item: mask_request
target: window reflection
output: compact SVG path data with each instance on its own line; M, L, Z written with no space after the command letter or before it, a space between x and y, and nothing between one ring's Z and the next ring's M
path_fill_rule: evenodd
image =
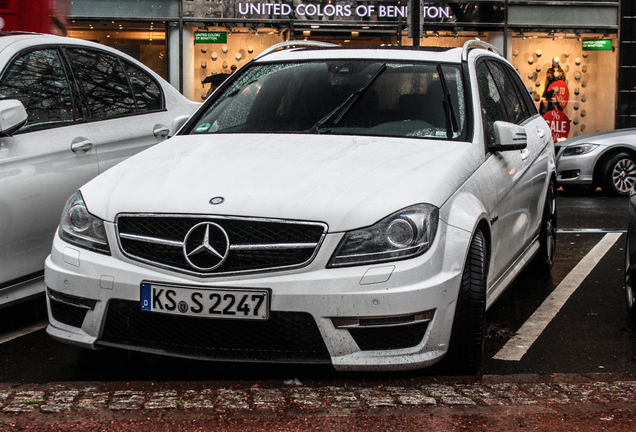
M132 113L136 110L135 103L122 66L117 58L102 52L76 48L68 50L74 72L78 78L88 107L89 116L94 119L101 119L110 118Z
M129 81L132 87L137 105L138 110L141 112L145 112L159 110L163 108L163 99L159 85L146 73L133 65L125 63Z
M58 53L55 49L44 49L30 52L19 57L10 65L3 75L0 81L0 99L16 99L21 101L27 111L28 117L27 124L19 131L42 129L66 123L71 123L74 119L73 107L68 83Z

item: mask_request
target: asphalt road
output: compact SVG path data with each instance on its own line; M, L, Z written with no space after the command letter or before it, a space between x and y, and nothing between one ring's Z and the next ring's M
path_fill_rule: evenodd
M623 293L624 231L627 225L627 199L606 197L598 190L593 197L567 197L559 193L557 200L559 232L557 243L557 261L549 277L538 277L529 269L523 272L513 285L496 301L487 314L487 333L482 372L486 375L516 374L589 373L607 372L618 373L636 373L636 325L627 318ZM326 379L342 383L349 379L382 380L389 377L432 376L444 372L432 368L422 371L387 374L336 373L329 367L276 365L231 364L189 361L115 351L92 352L55 342L42 329L6 342L1 342L4 335L44 318L43 299L0 311L0 383L23 382L34 383L84 381L150 381L249 380ZM559 292L575 271L581 272L581 267L587 273L518 361L496 359L506 345L516 345L510 340L523 330L525 324ZM576 266L602 241L609 245L595 264Z

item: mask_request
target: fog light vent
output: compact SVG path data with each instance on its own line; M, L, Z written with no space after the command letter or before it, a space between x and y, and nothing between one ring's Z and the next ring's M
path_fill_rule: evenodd
M570 179L579 177L580 173L580 170L568 170L560 172L560 178L563 179Z
M348 330L360 349L364 351L377 350L388 350L409 348L418 345L423 339L429 323L434 315L434 309L420 313L402 316L358 318L332 318L332 322L336 328Z

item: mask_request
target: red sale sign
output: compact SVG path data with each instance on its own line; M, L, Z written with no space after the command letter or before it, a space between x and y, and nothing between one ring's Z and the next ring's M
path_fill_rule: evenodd
M548 91L553 91L553 96L559 103L562 109L565 109L569 100L569 90L567 84L562 80L557 80L550 84Z
M556 143L560 139L564 139L568 137L570 130L570 121L566 114L559 110L551 110L544 114L543 117L549 125L552 132L553 139Z

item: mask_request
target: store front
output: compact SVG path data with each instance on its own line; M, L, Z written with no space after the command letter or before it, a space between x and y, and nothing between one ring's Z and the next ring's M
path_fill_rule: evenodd
M214 84L211 75L228 74L244 65L268 47L286 40L315 40L347 45L413 45L413 32L409 32L409 3L405 0L345 1L335 0L138 0L134 2L103 0L73 0L71 7L72 19L68 35L116 46L141 60L166 78L186 96L195 101L203 101ZM461 47L465 41L478 38L497 46L520 73L540 110L551 125L556 139L613 129L616 117L617 35L619 28L619 0L594 1L540 0L467 1L452 0L431 2L422 0L421 20L423 29L418 45Z

